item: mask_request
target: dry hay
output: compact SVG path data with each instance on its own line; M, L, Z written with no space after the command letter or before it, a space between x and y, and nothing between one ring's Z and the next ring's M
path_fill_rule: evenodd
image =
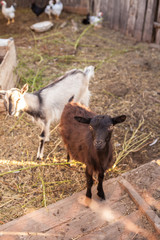
M51 81L64 74L64 72L73 68L83 68L88 65L96 66L95 77L90 84L91 95L90 108L99 114L107 113L113 116L121 114L126 114L127 118L126 122L116 127L113 137L114 146L115 146L114 156L118 161L116 167L107 174L105 178L116 176L121 173L128 170L159 157L159 123L160 85L159 81L160 71L159 67L160 63L159 54L156 50L149 48L147 44L135 43L133 39L128 39L119 33L111 30L105 26L101 29L94 30L94 28L82 26L81 23L82 16L63 13L60 22L55 22L54 28L50 31L43 34L37 34L30 31L29 26L34 23L34 16L30 10L21 9L16 11L16 24L6 27L4 19L0 15L1 27L1 35L8 38L11 33L15 40L19 62L16 71L19 77L18 88L28 81L31 92L47 84ZM0 206L1 216L0 223L2 224L43 206L46 206L85 188L85 169L83 165L73 162L69 165L66 160L66 153L58 131L57 125L53 125L51 135L51 141L45 145L44 161L36 161L36 155L38 144L38 137L40 130L25 113L19 119L0 114L0 141L1 145L0 152ZM78 23L79 30L76 32L72 31L71 19ZM63 29L60 25L66 21L66 25ZM43 15L39 20L45 20L47 17ZM155 144L148 146L156 139Z

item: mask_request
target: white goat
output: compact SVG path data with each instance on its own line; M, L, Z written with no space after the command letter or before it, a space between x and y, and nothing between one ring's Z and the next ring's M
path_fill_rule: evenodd
M37 154L37 159L41 159L43 157L44 147L44 142L49 141L50 124L55 121L60 119L62 111L63 111L64 107L73 95L75 102L79 102L88 107L89 101L90 93L88 89L89 81L94 75L94 66L90 66L82 70L78 69L74 69L66 73L66 74L47 86L33 93L27 93L28 89L28 85L26 83L21 89L13 88L9 90L1 90L0 93L2 95L4 95L5 104L6 108L10 115L18 116L21 111L27 113L33 117L37 122L41 126L42 130L40 137L40 141Z

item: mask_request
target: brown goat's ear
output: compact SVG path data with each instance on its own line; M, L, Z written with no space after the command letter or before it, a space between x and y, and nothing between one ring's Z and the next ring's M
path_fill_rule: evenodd
M28 84L26 83L22 88L20 91L22 95L23 94L26 93L28 90Z
M112 118L113 125L124 122L126 118L126 115L122 115L120 116L119 116Z
M86 124L90 124L91 120L91 118L87 118L76 116L75 115L74 119L79 122L82 123Z

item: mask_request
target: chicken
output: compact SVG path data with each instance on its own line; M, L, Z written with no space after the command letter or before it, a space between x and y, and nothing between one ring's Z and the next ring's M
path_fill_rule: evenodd
M63 9L63 5L61 1L59 0L54 0L55 3L52 5L52 14L56 16L56 19L59 19L59 17Z
M37 17L42 14L45 10L46 6L42 7L37 6L35 3L32 3L31 8L33 12Z
M82 20L82 23L85 24L90 24L95 26L96 27L100 26L102 22L102 17L103 13L101 12L99 12L97 16L90 16L90 14L87 14L86 18Z
M52 18L51 14L52 16L52 10L53 0L50 0L48 5L47 5L45 9L45 12L49 17L50 20Z
M2 13L7 20L8 20L7 24L8 26L11 22L14 23L15 13L15 7L13 4L12 6L7 8L7 3L5 1L1 1L2 9Z

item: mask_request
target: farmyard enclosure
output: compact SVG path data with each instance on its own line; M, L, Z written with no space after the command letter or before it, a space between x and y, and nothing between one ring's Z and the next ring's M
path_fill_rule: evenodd
M105 179L119 175L124 172L137 167L142 164L159 158L159 151L160 147L159 138L160 132L159 128L160 84L160 57L159 50L152 48L146 43L138 43L132 38L128 38L116 31L109 29L104 20L103 27L95 30L91 25L87 26L80 24L84 16L62 12L59 22L53 19L54 25L52 29L45 33L38 34L30 30L30 26L37 21L35 16L30 9L17 9L15 23L6 27L6 21L0 13L0 38L6 38L13 37L15 41L18 61L18 65L15 71L18 76L18 80L16 86L20 88L27 82L30 87L29 91L35 91L55 80L69 70L75 68L83 68L90 65L95 66L95 77L90 83L89 88L91 92L90 107L93 111L99 114L107 113L113 116L121 114L127 114L127 119L123 125L116 127L113 137L114 149L114 159L117 160L113 169L106 174ZM69 166L66 159L66 152L59 133L58 125L53 125L51 129L51 137L50 142L45 144L44 161L37 161L36 156L38 144L38 137L40 130L27 114L23 114L18 118L10 117L5 114L0 114L0 187L0 200L1 224L5 223L34 210L48 205L73 194L74 192L78 192L86 187L85 175L85 169L82 164L72 161ZM48 20L47 16L44 14L39 17L39 21ZM73 25L73 21L78 24L78 29L76 32Z

